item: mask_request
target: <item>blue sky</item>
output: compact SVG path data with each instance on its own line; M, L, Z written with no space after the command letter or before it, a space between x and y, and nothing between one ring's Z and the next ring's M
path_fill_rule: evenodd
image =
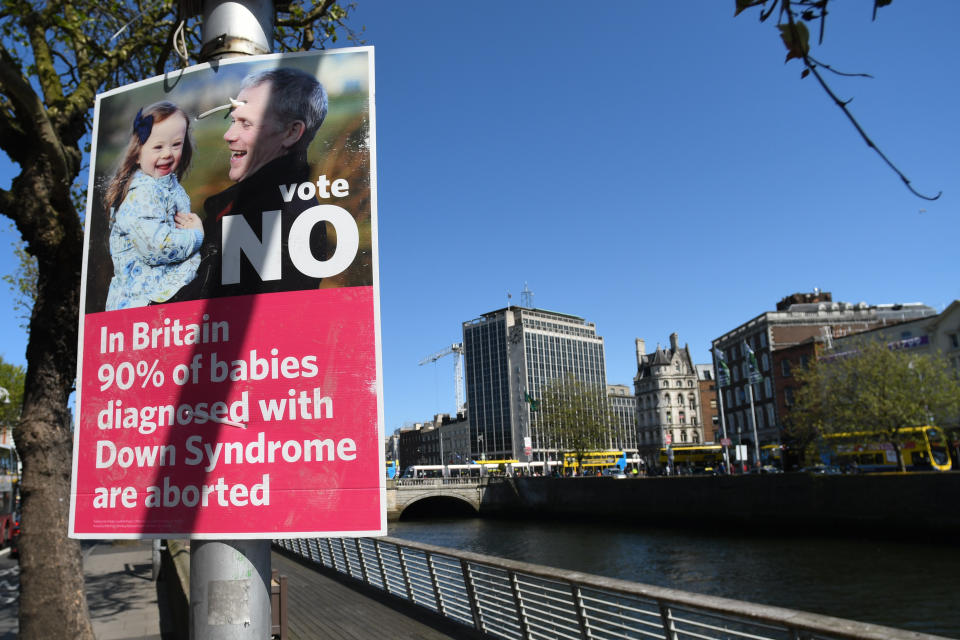
M944 192L936 203L916 198L865 144L812 78L800 79L800 62L784 63L785 52L773 23L759 24L756 11L733 18L735 0L683 2L524 2L496 5L432 0L416 4L360 0L350 22L376 50L378 198L385 430L454 410L453 358L418 367L419 360L461 339L461 322L519 300L525 282L534 293L534 306L586 317L605 339L608 381L630 384L635 371L634 338L644 338L650 349L676 331L698 362L709 362L709 341L794 293L819 287L848 302L924 302L939 309L960 296L957 249L960 232L960 85L960 58L954 49L960 6L955 0L899 1L881 10L873 23L870 0L833 3L823 44L813 55L843 71L872 73L875 79L826 77L875 141L923 193ZM23 364L26 338L10 311L0 321L0 357ZM15 269L5 223L0 234L0 274ZM10 186L11 165L0 158L0 186ZM8 310L12 295L0 285Z

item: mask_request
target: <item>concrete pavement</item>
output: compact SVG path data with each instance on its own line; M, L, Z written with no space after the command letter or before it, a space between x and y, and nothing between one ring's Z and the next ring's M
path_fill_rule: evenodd
M125 640L140 639L155 640L174 637L169 624L160 620L160 598L165 597L163 585L152 580L152 541L120 541L84 542L83 563L87 601L96 638L100 640ZM0 598L0 640L17 638L17 621L18 609L16 597ZM0 558L0 572L5 572L6 584L11 585L11 580L18 577L16 561L10 559L6 550Z

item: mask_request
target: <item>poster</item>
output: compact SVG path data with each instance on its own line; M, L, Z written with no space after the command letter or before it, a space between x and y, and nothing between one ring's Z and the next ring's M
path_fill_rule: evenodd
M94 119L83 270L70 521L71 538L185 537L215 539L382 535L386 532L377 245L373 48L360 47L324 52L247 57L196 66L98 95Z

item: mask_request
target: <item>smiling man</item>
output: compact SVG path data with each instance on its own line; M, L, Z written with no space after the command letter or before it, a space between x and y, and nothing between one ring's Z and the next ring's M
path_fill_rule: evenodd
M250 74L244 78L237 98L232 100L231 123L223 137L230 152L228 176L237 183L204 201L204 243L200 250L202 262L195 280L181 289L171 302L196 299L317 288L321 279L302 274L292 262L289 249L291 227L299 214L318 203L316 199L283 198L280 186L310 181L307 148L326 117L328 101L324 88L313 76L293 68L277 68ZM224 238L233 243L240 232L247 232L247 245L261 243L265 248L259 259L255 251L240 257L239 278L225 277L222 263L225 255L236 249L224 246ZM277 246L267 235L275 212L280 212L280 273L266 269L264 256ZM321 261L326 251L325 224L312 226L309 241L310 254Z

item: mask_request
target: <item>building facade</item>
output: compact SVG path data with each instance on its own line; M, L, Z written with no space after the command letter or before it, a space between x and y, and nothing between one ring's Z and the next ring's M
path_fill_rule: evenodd
M628 462L636 464L638 460L636 418L637 402L636 397L629 386L607 384L607 400L610 408L615 417L615 423L609 435L606 448L610 450L624 450Z
M669 444L676 446L700 444L705 440L704 426L701 420L700 388L697 370L691 358L688 346L679 347L678 334L670 334L670 348L663 348L658 344L654 352L645 354L645 340L636 339L637 373L634 379L635 394L637 399L637 417L638 449L648 465L657 465L657 452Z
M539 459L557 452L546 452L545 441L537 423L537 412L530 409L540 399L540 391L546 384L569 374L582 383L605 389L606 383L603 338L597 335L595 325L580 317L543 310L520 307L507 307L463 323L463 341L467 405L470 418L471 447L475 458L528 460L526 442L530 443L530 459Z
M716 380L714 374L713 366L709 364L699 364L695 366L700 394L701 420L704 431L704 442L720 443L722 436L722 432L719 417Z
M841 337L937 315L933 308L921 303L868 305L864 302L857 303L833 302L830 293L816 290L811 293L796 293L782 299L776 306L776 311L764 312L712 341L713 350L722 350L730 371L730 381L720 389L727 432L734 444L746 444L751 462L755 457L755 452L765 444L781 444L784 418L782 407L786 404L782 382L784 376L775 374L773 356L776 351L816 339L829 342ZM751 351L756 362L759 382L749 383Z
M430 421L415 424L401 429L397 437L397 448L399 452L400 462L403 468L414 465L465 464L471 462L470 435L469 421L463 412L452 418L449 414L438 414ZM387 459L392 459L388 454Z

